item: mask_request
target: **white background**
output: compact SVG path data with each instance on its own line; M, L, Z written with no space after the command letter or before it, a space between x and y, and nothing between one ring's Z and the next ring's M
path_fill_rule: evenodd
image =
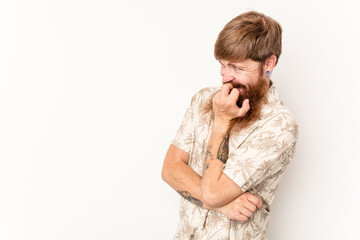
M229 1L88 1L71 0L63 1L9 1L0 1L0 240L97 239L171 239L175 232L178 220L179 195L161 180L162 162L168 147L178 128L192 95L203 87L220 85L219 63L213 58L213 47L218 34L227 22L244 11L257 10L279 21L283 28L283 52L272 76L280 96L298 121L300 133L296 156L289 166L281 182L273 206L267 235L271 240L338 239L358 239L360 189L359 164L359 99L357 95L360 77L359 62L360 51L359 8L355 1L241 1L237 0Z

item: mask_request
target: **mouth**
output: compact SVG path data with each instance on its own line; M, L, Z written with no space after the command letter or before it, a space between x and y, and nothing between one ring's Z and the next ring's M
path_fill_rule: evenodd
M245 88L243 87L237 87L238 91L239 89L240 94L245 92Z
M245 93L247 90L246 86L245 86L241 84L236 84L238 85L233 87L236 88L237 88L240 93L241 94Z
M247 89L245 85L235 82L232 83L232 84L234 88L237 88L240 92L241 89L246 90Z

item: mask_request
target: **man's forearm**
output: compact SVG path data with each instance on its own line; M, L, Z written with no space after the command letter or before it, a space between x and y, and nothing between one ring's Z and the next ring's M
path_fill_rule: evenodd
M210 184L220 178L222 171L223 164L225 164L228 158L229 150L229 135L228 128L221 125L215 122L210 136L206 152L204 163L205 167L204 176L204 184Z
M204 204L201 199L201 191L202 179L200 175L198 174L184 162L178 162L171 167L167 169L164 179L167 183L183 197L187 200L198 206L208 209L212 210L216 210L219 208L212 208Z
M221 195L222 189L224 186L219 181L223 174L222 169L228 158L229 152L229 130L228 126L225 126L214 121L213 128L209 140L205 159L204 164L204 175L202 181L202 199L206 202L211 203L218 202L217 198ZM227 203L234 199L235 196L223 194L220 202Z

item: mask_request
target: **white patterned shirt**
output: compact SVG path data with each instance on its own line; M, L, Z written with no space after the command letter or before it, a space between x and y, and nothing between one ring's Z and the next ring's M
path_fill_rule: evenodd
M274 85L269 88L267 95L268 100L261 110L261 118L249 126L236 133L231 133L229 143L229 157L222 171L241 188L243 192L247 191L258 196L263 201L263 208L255 211L248 221L242 222L229 219L219 212L205 209L194 204L183 198L180 201L180 219L174 239L219 240L231 239L244 240L267 240L265 234L269 219L270 207L274 199L275 192L286 167L294 155L296 141L298 137L298 125L288 109L279 99ZM200 111L215 91L220 88L206 88L201 90L193 96L180 127L172 144L190 154L188 165L202 177L207 145L211 133L213 121L210 113L204 114Z

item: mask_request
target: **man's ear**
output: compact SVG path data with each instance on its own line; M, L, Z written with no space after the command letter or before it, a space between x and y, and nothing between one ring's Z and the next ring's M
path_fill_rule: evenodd
M274 68L276 64L277 58L275 55L272 55L266 60L265 65L265 71L270 70L271 74L272 73Z

